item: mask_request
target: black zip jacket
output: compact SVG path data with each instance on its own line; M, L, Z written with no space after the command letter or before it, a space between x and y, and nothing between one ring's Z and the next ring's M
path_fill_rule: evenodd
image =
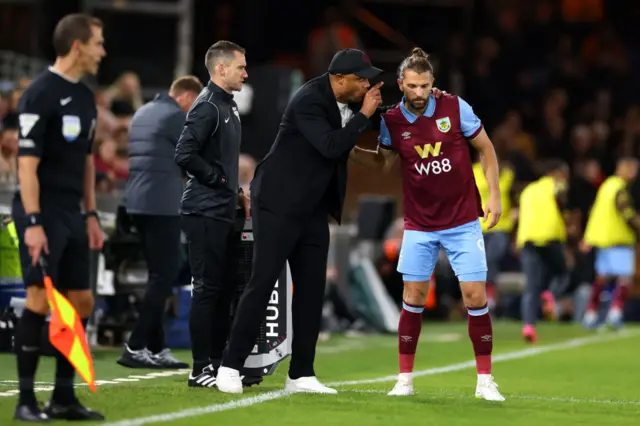
M235 217L239 185L238 167L241 141L241 124L237 107L232 96L210 81L197 98L186 117L186 121L176 148L175 161L187 174L188 180L182 198L180 213L186 215L199 215L225 221L233 221Z

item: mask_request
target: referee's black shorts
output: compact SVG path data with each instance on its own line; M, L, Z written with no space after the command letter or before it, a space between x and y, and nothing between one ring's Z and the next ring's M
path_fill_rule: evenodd
M56 287L61 290L90 290L90 253L85 218L81 211L49 205L42 205L42 218L43 226L48 242L49 254L45 257L47 261L47 272ZM12 215L15 222L18 239L24 286L38 285L42 287L42 276L38 267L32 265L32 260L27 247L24 243L24 238L27 222L27 217L20 199L14 199Z

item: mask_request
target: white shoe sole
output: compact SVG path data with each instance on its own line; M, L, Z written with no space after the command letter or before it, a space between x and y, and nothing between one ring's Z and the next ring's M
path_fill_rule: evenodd
M476 394L475 397L475 398L484 400L488 401L497 402L501 402L505 401L505 398L503 396L494 398L488 398L480 394Z
M294 385L285 385L285 389L284 387L285 392L296 393L305 393L328 394L338 394L337 390L329 388L327 389L322 389L324 390L317 389L301 388Z
M243 389L242 385L238 388L237 386L229 385L222 383L222 384L218 381L216 385L217 389L222 392L225 393L237 394L241 394L243 393Z
M391 396L411 396L415 394L416 393L412 390L409 391L395 392L392 390L386 395Z

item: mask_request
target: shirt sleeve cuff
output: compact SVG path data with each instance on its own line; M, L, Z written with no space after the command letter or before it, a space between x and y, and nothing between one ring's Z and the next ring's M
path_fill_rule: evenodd
M468 140L472 140L476 138L481 132L483 130L484 126L482 123L478 128L478 129L474 131L471 135L467 137Z
M360 112L357 112L349 122L349 125L355 126L359 133L363 133L371 127L371 123L370 119Z

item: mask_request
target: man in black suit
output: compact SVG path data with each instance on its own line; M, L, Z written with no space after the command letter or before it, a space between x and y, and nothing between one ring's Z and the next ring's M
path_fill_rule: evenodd
M330 64L329 72L306 83L292 98L283 116L278 135L269 153L257 167L252 185L252 213L255 241L252 277L239 303L230 338L217 377L217 387L221 392L242 393L243 389L239 372L256 341L274 285L288 260L296 292L292 304L293 328L292 356L285 390L295 392L338 393L317 380L314 370L315 347L320 328L329 241L328 215L332 216L340 223L346 188L348 158L360 135L370 127L370 118L381 104L380 83L371 88L369 80L383 71L372 66L368 57L359 50L347 49L337 53ZM359 111L352 110L349 106L358 103L362 105Z

